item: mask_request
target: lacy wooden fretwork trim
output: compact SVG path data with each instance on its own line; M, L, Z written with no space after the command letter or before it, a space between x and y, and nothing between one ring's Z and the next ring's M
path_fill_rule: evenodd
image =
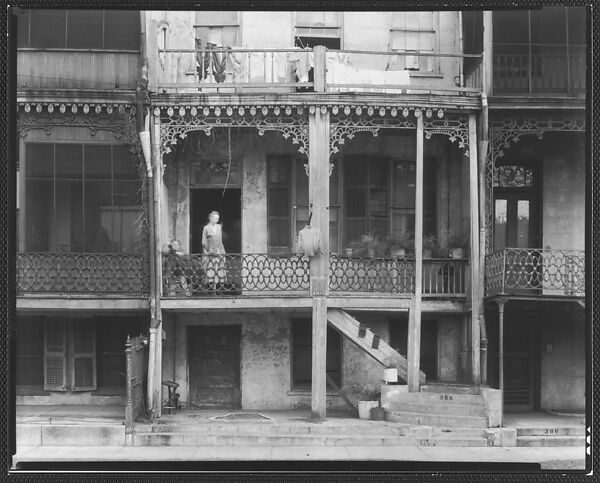
M169 106L157 106L154 110L154 115L160 117L161 151L163 155L172 152L173 148L192 131L202 131L209 136L213 128L232 127L253 127L257 129L259 136L268 131L279 131L285 139L290 139L293 145L298 145L298 151L303 154L308 155L309 138L308 133L308 121L306 110L303 106L285 107L273 106L180 106L176 108Z
M490 121L490 148L487 154L485 179L486 183L485 197L486 225L486 253L490 253L492 249L493 232L494 224L492 203L497 160L504 156L512 144L516 144L523 135L534 135L541 140L546 132L584 132L586 128L584 116L562 119L495 119Z
M464 149L463 154L465 156L469 156L469 131L468 118L464 117L450 117L452 118L438 119L424 119L424 133L425 139L430 139L434 135L446 135L452 143L458 142L458 146L460 149Z

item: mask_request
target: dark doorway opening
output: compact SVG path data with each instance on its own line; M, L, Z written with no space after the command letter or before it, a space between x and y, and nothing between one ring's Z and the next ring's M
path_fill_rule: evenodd
M189 361L189 402L198 407L217 408L241 408L240 363L241 326L199 326L197 327L188 327Z
M212 188L191 189L191 208L190 212L191 230L191 241L190 245L192 253L202 253L202 231L208 220L208 214L214 210L219 212L222 226L224 248L228 254L241 253L241 188L216 189Z

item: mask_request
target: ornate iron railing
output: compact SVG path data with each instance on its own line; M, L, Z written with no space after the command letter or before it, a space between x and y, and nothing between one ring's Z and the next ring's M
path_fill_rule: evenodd
M336 292L367 292L390 293L414 293L415 260L411 258L368 258L331 256L330 261L330 290ZM440 295L461 295L466 293L466 273L467 259L423 259L422 290L423 294Z
M149 291L149 283L148 274L141 254L89 253L24 253L17 256L17 294L46 293L87 294L118 294L141 295Z
M486 257L485 278L485 291L487 296L503 294L533 294L579 296L585 296L585 253L581 250L528 249L508 248L492 253Z
M239 254L216 255L210 254L190 254L178 255L171 254L163 256L163 296L168 297L204 295L253 295L272 292L308 292L310 283L309 264L307 259L295 255Z

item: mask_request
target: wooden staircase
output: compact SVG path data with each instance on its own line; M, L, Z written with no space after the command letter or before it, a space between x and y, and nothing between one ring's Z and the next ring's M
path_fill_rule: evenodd
M357 320L346 312L342 310L329 308L327 312L328 321L334 329L346 336L368 354L383 365L390 364L394 364L398 369L398 376L405 380L407 379L407 361L404 357ZM426 377L424 372L420 371L420 384L425 383Z

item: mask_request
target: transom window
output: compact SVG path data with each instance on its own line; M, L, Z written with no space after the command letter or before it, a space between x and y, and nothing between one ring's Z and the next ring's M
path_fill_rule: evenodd
M139 51L140 39L140 28L139 11L125 10L68 10L46 9L32 9L17 11L17 48L44 48L91 49Z
M423 53L432 54L435 52L436 34L436 12L428 11L426 12L391 12L390 39L390 50L407 53L413 53L416 55L410 55L402 56L399 62L408 70L412 70L433 71L436 64L434 56L420 56L416 54Z
M295 12L295 45L298 47L307 47L312 48L317 45L322 45L331 50L341 48L341 40L342 12L311 12Z
M26 148L25 171L25 221L25 252L114 252L139 253L141 242L139 223L141 215L138 172L128 146L104 144L40 143L29 143Z

